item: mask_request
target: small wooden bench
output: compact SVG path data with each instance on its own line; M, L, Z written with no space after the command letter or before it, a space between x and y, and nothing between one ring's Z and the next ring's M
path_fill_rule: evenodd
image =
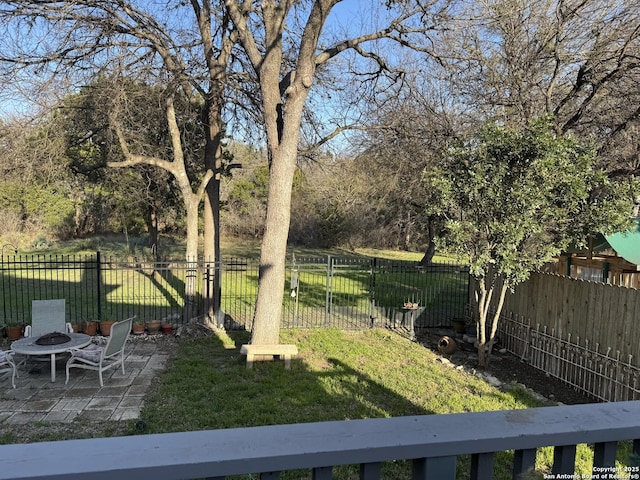
M269 356L272 361L274 357L284 358L285 365L285 369L290 369L291 363L291 357L298 354L297 348L295 345L285 344L268 344L264 345L244 344L241 348L240 353L247 356L247 368L253 368L253 360L259 360L255 357L264 357Z

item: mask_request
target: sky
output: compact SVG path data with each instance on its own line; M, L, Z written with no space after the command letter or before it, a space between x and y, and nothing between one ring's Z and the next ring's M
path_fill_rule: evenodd
M329 46L336 39L342 39L362 33L374 31L380 28L380 24L383 20L380 15L379 4L377 0L343 0L334 7L324 30L327 40L321 47ZM28 117L37 113L41 109L32 102L27 101L16 86L6 83L0 86L0 120L8 120L14 117ZM26 86L39 80L37 77L21 79L22 84ZM13 37L16 35L5 32L5 36ZM67 94L59 89L60 93Z

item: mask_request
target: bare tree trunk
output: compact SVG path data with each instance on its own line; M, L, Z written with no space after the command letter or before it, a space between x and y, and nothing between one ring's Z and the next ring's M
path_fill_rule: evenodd
M489 361L496 338L497 329L505 298L508 287L505 281L500 287L498 303L492 317L490 335L488 340L487 351L487 363Z
M204 260L206 269L203 287L203 305L205 317L214 325L219 327L223 326L223 319L217 317L222 314L221 309L221 285L222 257L220 243L220 208L219 204L220 192L220 176L218 172L210 182L204 200Z
M151 249L155 259L157 260L158 256L158 238L159 234L158 219L158 213L155 205L149 205L147 211L147 219L146 217L148 235L147 246Z
M261 4L265 30L265 43L270 46L262 57L253 39L245 28L246 24L235 4L226 2L238 28L240 39L259 77L270 166L269 186L265 227L261 249L258 291L251 340L251 344L278 344L283 299L284 295L286 252L289 231L292 185L297 162L298 148L303 108L310 88L312 84L316 66L315 49L317 41L315 34L320 32L324 19L331 9L330 1L322 10L317 3L313 6L309 22L313 19L314 27L305 31L303 43L306 47L301 49L297 62L297 70L287 75L281 84L280 77L283 56L282 33L290 4L278 6L275 2L267 1Z
M109 162L108 166L119 167L126 167L141 164L164 168L173 175L180 190L186 211L186 246L185 259L187 263L184 285L184 298L183 319L189 320L197 316L197 275L198 253L198 208L209 182L213 175L213 170L207 170L194 193L186 168L180 133L177 122L173 96L169 95L166 100L166 117L173 150L173 161L168 161L161 158L141 156L131 152L116 117L112 117L113 125L125 158L123 161Z
M478 344L478 364L482 367L488 367L493 347L495 342L498 325L508 287L508 283L504 280L498 288L498 278L492 276L491 281L487 283L486 277L482 277L477 280L478 284L476 294L476 299L478 306L478 317L476 325ZM498 302L493 312L491 312L491 303L496 287L499 293ZM491 313L491 318L490 329L487 333L487 322Z
M435 238L435 232L434 219L430 218L428 222L428 244L424 254L420 261L420 265L425 266L432 262L434 256L436 251Z
M486 356L485 344L486 346L486 325L488 309L490 304L491 296L491 292L487 290L485 277L477 278L478 284L476 294L476 299L478 307L478 315L476 323L476 332L478 344L478 365L485 368L488 364L488 359Z
M208 131L207 142L205 146L205 167L215 173L205 189L204 210L204 240L203 257L207 271L205 275L203 289L203 303L204 313L208 320L212 322L220 308L221 286L221 264L222 260L220 244L220 186L222 163L221 138L222 134L219 108L215 104L210 106L207 113Z
M271 168L266 221L261 250L258 295L252 333L251 344L278 344L285 278L286 249L289 230L291 195L294 172L296 167L297 150L292 144L287 151L281 149L278 153L278 158L274 158Z
M287 20L296 2L267 0L260 2L257 9L252 11L253 4L242 3L235 0L224 0L228 13L236 28L239 42L247 56L259 80L265 131L269 156L270 170L266 220L261 252L258 293L251 340L251 344L274 344L279 342L279 331L284 291L286 251L291 215L290 209L293 178L296 166L303 107L314 81L316 68L347 49L355 48L361 43L395 36L396 22L386 29L336 44L318 54L319 39L328 16L339 0L315 0L309 4L308 16L297 45L283 46L283 35L287 28ZM286 51L294 59L292 68L282 77L283 68L289 68L290 62L283 60ZM260 32L258 42L254 36L253 31ZM254 30L254 22L261 24ZM399 24L406 20L397 19Z
M193 196L189 201L185 202L187 207L186 220L186 254L185 258L186 262L184 289L184 297L183 318L187 321L198 316L197 301L197 286L198 244L198 207L200 202L200 198Z

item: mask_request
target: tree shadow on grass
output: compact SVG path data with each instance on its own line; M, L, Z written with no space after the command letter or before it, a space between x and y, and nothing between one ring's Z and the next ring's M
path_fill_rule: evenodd
M234 350L226 348L226 354L233 357L232 374L238 377L232 386L243 390L243 400L250 402L257 400L255 404L258 417L267 420L261 424L282 423L292 423L412 415L422 415L434 413L414 403L337 358L329 357L319 364L309 365L303 355L293 359L291 370L285 370L283 361L254 362L253 370L245 367L245 357L239 354L240 346L249 341L249 332L229 332L228 336L232 339L235 345ZM273 394L274 400L269 412L261 413L260 402L271 402L266 398L268 394Z
M394 383L384 385L385 374L358 368L359 362L368 362L367 348L353 344L354 349L362 348L362 356L349 354L344 358L337 352L344 351L344 346L333 347L323 344L333 340L329 334L313 339L314 355L301 348L313 333L303 333L299 339L300 355L292 360L290 370L286 370L282 361L254 362L253 369L246 369L246 358L240 354L240 347L249 341L249 331L233 331L206 338L180 340L180 351L163 376L157 389L146 401L143 416L150 433L247 427L253 426L435 414L439 410L419 401L419 394L415 398L402 393L404 386L394 391ZM478 385L452 386L439 396L460 395L459 409L464 412L474 403L466 398L475 392L486 399L511 396ZM424 381L436 388L447 387L446 373L435 371L425 372L408 357L400 366L413 374L418 367ZM411 478L411 462L406 461L383 462L383 478ZM509 478L513 456L511 452L500 452L496 455L494 471L496 478ZM358 466L346 465L333 468L333 479L358 479ZM283 472L282 479L312 479L311 471ZM462 477L468 476L470 467L469 456L459 456L458 470ZM382 362L391 369L392 362ZM527 398L517 398L523 403Z
M194 339L180 339L180 350L160 379L159 387L147 398L141 417L147 425L146 432L155 433L284 424L428 414L433 413L386 387L379 382L335 357L327 357L319 364L308 365L303 356L292 360L291 370L285 370L283 361L254 362L253 369L246 368L246 358L240 354L240 346L249 341L249 332L234 332L217 336ZM357 467L336 467L336 472L345 471L334 478L357 478ZM311 472L304 471L284 473L282 478L311 478ZM402 471L410 472L410 466L402 465ZM393 462L393 468L398 468L399 462Z

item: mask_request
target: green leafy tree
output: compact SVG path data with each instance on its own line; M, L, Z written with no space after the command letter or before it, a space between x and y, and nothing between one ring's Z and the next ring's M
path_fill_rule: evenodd
M31 124L15 120L0 125L0 212L3 231L30 233L38 232L42 235L66 238L72 234L74 229L74 178L69 175L68 164L61 158L64 151L64 142L60 141L60 131L56 125L48 119L43 119L39 122Z
M269 168L266 164L257 167L243 177L232 180L232 185L225 208L226 228L230 230L234 235L242 237L257 238L261 237L264 231L264 221L268 194ZM300 191L304 183L304 179L300 170L295 171L292 190L294 194Z
M226 206L225 207L227 228L231 230L234 235L257 238L261 236L263 232L263 228L268 187L268 167L265 165L255 169L252 175L248 175L233 182Z
M110 217L115 217L114 229L135 232L142 229L135 227L144 225L148 234L148 246L157 252L160 222L170 228L177 226L169 224L163 215L180 209L180 200L174 180L168 171L144 164L135 165L128 169L106 168L109 162L114 163L122 160L123 154L109 127L109 116L114 98L120 95L126 99L126 110L123 114L121 122L133 144L147 155L169 159L171 149L168 129L163 117L163 88L145 84L126 77L118 76L112 79L100 77L76 93L65 98L54 118L64 132L67 146L66 152L72 171L86 179L88 184L100 184L108 193L109 200L101 193L103 205L110 207ZM182 98L176 102L178 124L184 138L185 164L190 177L195 178L202 175L202 166L199 162L204 134L195 114L189 109L186 100ZM84 192L85 200L90 197L92 188ZM86 211L85 215L95 215L96 212ZM88 207L92 202L86 201Z
M529 278L529 274L560 253L571 242L582 243L590 233L601 232L606 233L627 227L632 206L632 182L614 185L608 177L594 167L596 156L594 148L573 137L556 134L551 119L543 119L522 130L512 130L492 124L485 127L472 139L449 150L437 167L425 173L425 182L430 204L428 214L439 214L446 218L445 236L446 248L466 258L476 283L478 353L480 366L488 365L505 296L508 290Z

